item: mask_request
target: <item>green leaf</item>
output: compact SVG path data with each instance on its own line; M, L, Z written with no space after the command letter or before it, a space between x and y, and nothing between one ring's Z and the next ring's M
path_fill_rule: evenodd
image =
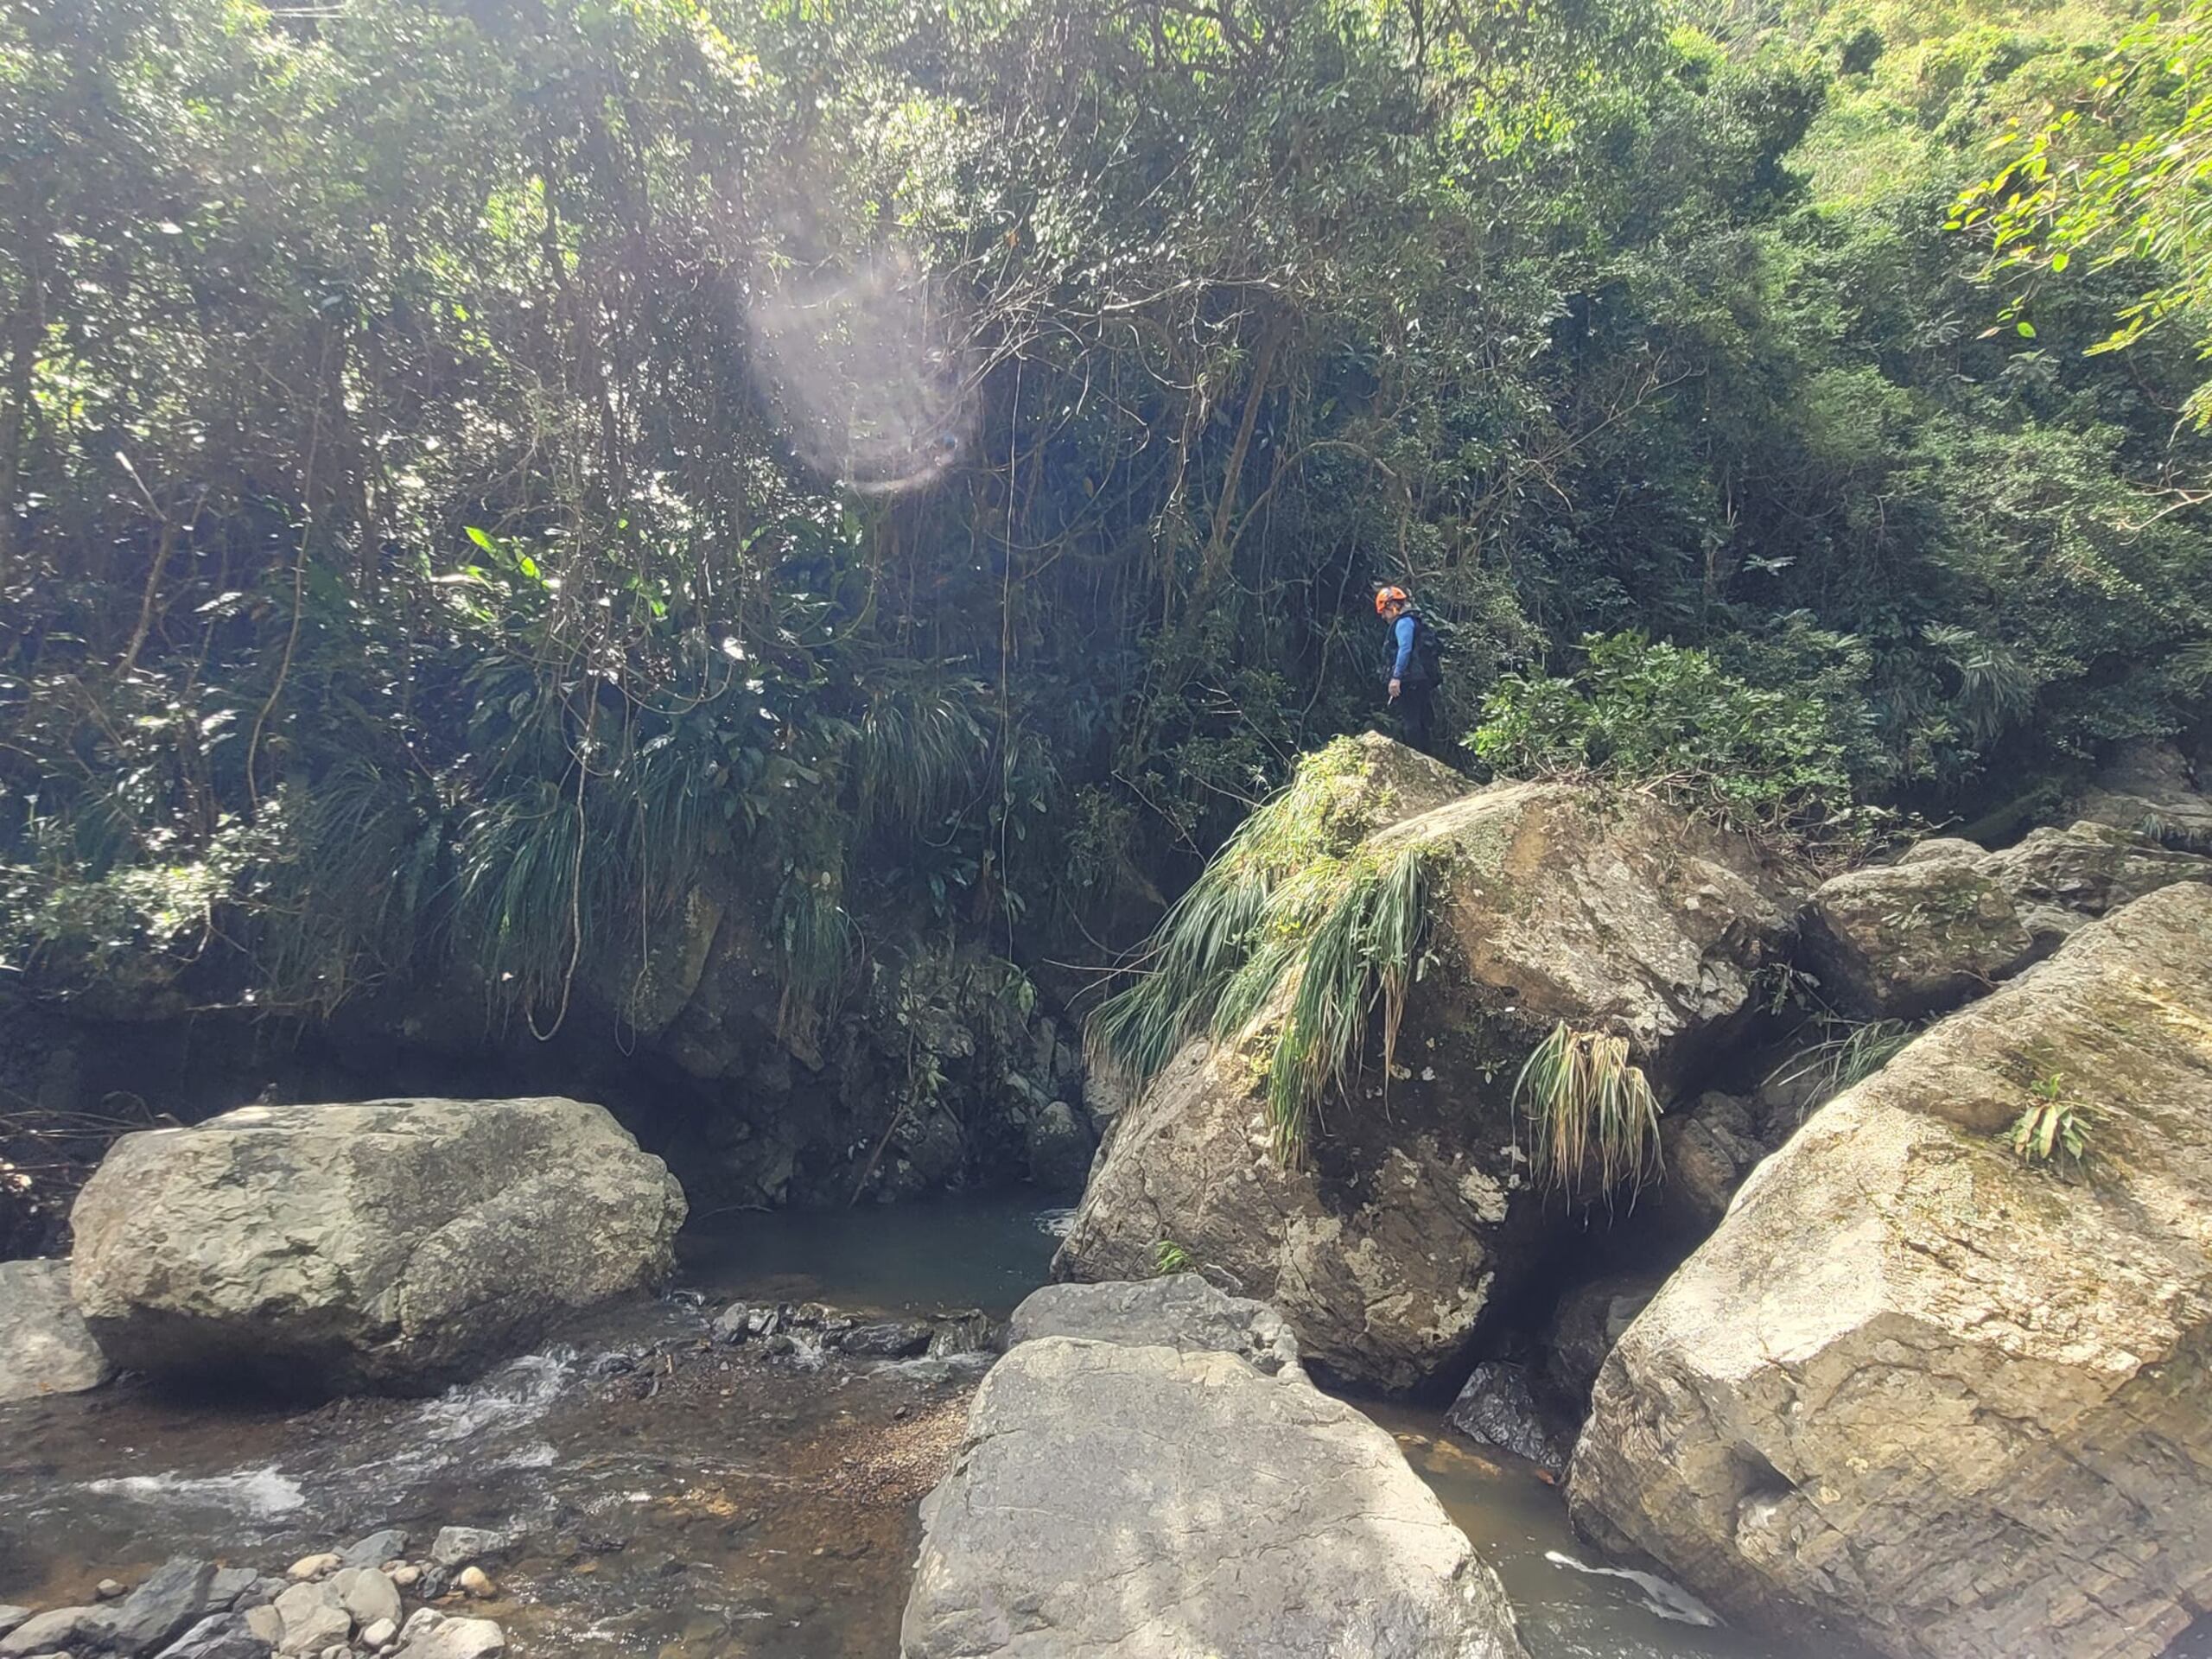
M2037 329L2033 324L2024 320L2016 324L2016 331L2022 338L2031 339L2037 338Z
M495 541L487 532L479 527L472 525L465 527L465 534L478 547L488 552L497 552Z

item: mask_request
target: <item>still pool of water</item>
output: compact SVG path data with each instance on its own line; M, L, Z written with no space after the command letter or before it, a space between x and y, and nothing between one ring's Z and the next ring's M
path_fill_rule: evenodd
M1018 1194L855 1209L750 1212L718 1220L678 1242L684 1281L721 1295L823 1301L849 1310L886 1313L976 1307L1001 1319L1047 1277L1051 1258L1072 1211L1039 1208L1033 1196Z
M817 1300L857 1311L925 1313L979 1306L1001 1315L1044 1278L1064 1216L1020 1198L736 1217L685 1237L676 1295L608 1310L474 1383L425 1401L346 1400L313 1408L173 1396L129 1382L91 1395L0 1409L0 1600L48 1605L86 1599L100 1576L131 1577L180 1550L269 1568L391 1523L423 1540L441 1524L520 1525L528 1541L499 1573L508 1596L486 1610L508 1624L518 1659L889 1659L918 1536L915 1504L940 1472L982 1368L982 1361L828 1362L810 1369L708 1343L707 1316L725 1300ZM1569 1533L1557 1494L1524 1470L1487 1460L1442 1437L1434 1410L1370 1406L1503 1574L1534 1659L1807 1659L1692 1620L1706 1616L1671 1586L1611 1571Z

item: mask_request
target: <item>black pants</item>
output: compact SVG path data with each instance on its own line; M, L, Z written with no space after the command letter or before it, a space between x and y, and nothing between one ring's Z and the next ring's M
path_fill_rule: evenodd
M1435 685L1428 683L1402 682L1399 695L1394 704L1408 744L1423 752L1433 754L1433 712Z

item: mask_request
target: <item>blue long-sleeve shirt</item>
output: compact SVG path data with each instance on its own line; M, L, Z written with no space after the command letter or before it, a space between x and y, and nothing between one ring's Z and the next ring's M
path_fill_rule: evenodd
M1395 654L1389 677L1402 682L1408 678L1411 669L1417 632L1417 620L1412 613L1408 613L1397 617L1392 629L1395 643Z

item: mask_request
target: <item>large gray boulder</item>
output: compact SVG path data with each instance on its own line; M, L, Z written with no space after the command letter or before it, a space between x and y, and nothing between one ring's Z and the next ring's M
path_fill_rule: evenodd
M2099 772L2075 809L2080 817L2155 839L2202 849L2212 849L2212 795L2186 755L2172 743L2147 740L2124 745Z
M1839 1624L1900 1659L2152 1659L2212 1602L2212 888L2171 886L2078 932L2047 963L1931 1028L1876 1074L1821 1109L1747 1181L1724 1223L1625 1331L1602 1370L1568 1484L1574 1519L1604 1545L1649 1553L1707 1599L1749 1618ZM2079 1173L2029 1166L2011 1148L2009 1128L2025 1109L2051 1096L2088 1114L2089 1160Z
M2106 915L2149 893L2178 882L2212 882L2212 859L2168 847L2105 824L2084 821L2065 827L2037 829L2014 846L1987 855L1977 866L2009 895L2031 933L2047 949L2089 921Z
M113 1369L92 1338L69 1294L70 1267L65 1260L0 1262L0 1404L50 1394L76 1392L99 1386L111 1376Z
M1018 1306L1007 1326L1007 1346L1052 1336L1236 1353L1269 1375L1298 1364L1296 1338L1279 1312L1264 1303L1225 1294L1198 1274L1185 1272L1146 1281L1046 1286L1034 1292Z
M1427 970L1411 988L1386 1096L1374 1054L1351 1100L1331 1103L1303 1163L1287 1168L1271 1154L1263 1071L1281 1008L1265 1008L1235 1042L1192 1044L1116 1118L1055 1267L1064 1279L1141 1279L1165 1243L1223 1281L1280 1308L1297 1332L1304 1357L1342 1381L1403 1391L1466 1363L1474 1325L1496 1296L1514 1289L1573 1223L1557 1196L1531 1192L1516 1146L1512 1091L1523 1060L1555 1021L1623 1035L1663 1100L1679 1087L1751 1001L1755 975L1786 947L1797 899L1744 841L1651 799L1559 783L1501 784L1471 791L1456 774L1382 739L1366 739L1345 792L1370 813L1367 838L1351 855L1387 859L1412 846L1432 852Z
M571 1312L659 1280L669 1270L685 1202L676 1180L600 1107L556 1096L485 1101L423 1100L244 1108L190 1129L156 1130L122 1137L77 1199L73 1294L96 1340L118 1365L159 1373L243 1374L288 1387L413 1391L442 1386L537 1338Z
M995 1365L980 1389L952 1471L921 1506L925 1534L901 1631L902 1659L1526 1659L1499 1584L1382 1428L1294 1376L1267 1376L1233 1355L1053 1337L1021 1343Z
M2150 893L2178 882L2212 882L2212 861L2102 823L2083 821L2064 828L2040 828L2011 848L1988 854L1969 841L1948 837L1923 842L1894 864L1853 871L1824 883L1808 903L1804 929L1805 951L1827 998L1839 1010L1866 1017L1910 1017L1948 1008L2023 970L2078 928Z
M1823 883L1808 905L1804 931L1805 954L1819 979L1823 995L1838 1009L1865 1017L1908 1017L1955 1004L2028 966L2037 957L2037 944L2008 893L1974 860L1948 856L1923 858L1849 872Z

